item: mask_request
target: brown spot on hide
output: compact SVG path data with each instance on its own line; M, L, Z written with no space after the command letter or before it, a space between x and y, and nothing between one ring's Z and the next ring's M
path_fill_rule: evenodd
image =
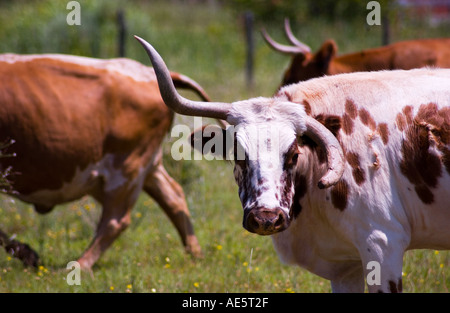
M292 205L291 204L290 214L293 218L297 218L298 214L301 212L302 208L300 201L305 195L307 191L307 181L305 175L301 175L295 179L295 188Z
M331 198L333 206L341 211L345 210L346 206L347 206L348 196L349 191L347 182L345 180L341 179L336 185L332 187L331 192Z
M348 116L353 119L355 119L356 118L358 113L357 108L355 104L352 99L347 99L345 105L345 111Z
M416 185L415 190L418 196L422 201L422 202L426 204L430 204L433 203L434 199L434 196L430 189L430 188L425 185L421 184L422 185Z
M402 131L405 129L406 129L406 120L403 114L402 113L398 113L396 119L396 123L398 127L399 130Z
M412 106L405 106L402 111L405 117L406 121L407 124L411 124L413 120L413 116L412 111L413 110Z
M315 115L315 119L324 125L327 129L331 131L336 138L338 137L338 133L341 127L341 119L339 116L333 115L326 115L320 114L316 116Z
M376 129L376 123L371 115L366 109L363 108L359 110L359 116L362 123L367 126L373 131Z
M303 104L305 111L307 115L311 116L311 107L308 101L307 100L303 100L302 104Z
M364 170L360 167L359 155L353 152L347 152L346 155L347 162L349 163L353 170L352 172L353 176L354 179L357 184L360 185L365 182L365 174Z
M344 113L342 120L342 127L345 134L349 135L353 133L353 129L354 123L351 117L346 113Z
M434 200L434 196L430 188L437 188L438 179L442 174L442 163L449 173L449 152L447 146L450 142L450 109L446 107L439 110L435 103L428 103L420 106L415 118L413 118L412 111L412 107L407 106L402 110L407 126L404 128L405 138L402 143L402 153L403 157L400 163L400 169L402 173L411 183L415 185L415 190L419 198L426 204L431 204ZM442 154L442 156L438 155L431 148L436 147Z
M389 138L389 132L388 125L385 123L382 123L378 124L378 132L379 132L381 137L384 144L385 145L387 145Z
M282 92L278 91L275 95L275 97L280 98L285 98L287 101L292 102L292 98L290 94L291 93L285 92L287 91Z

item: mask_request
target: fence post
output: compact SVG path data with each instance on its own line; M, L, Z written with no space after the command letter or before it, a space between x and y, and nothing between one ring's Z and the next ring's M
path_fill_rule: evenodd
M118 56L121 57L125 57L125 44L126 30L125 15L123 9L119 9L117 12L117 16L118 36Z
M254 45L253 28L254 14L250 11L246 11L244 15L245 24L246 46L247 49L246 54L246 82L249 89L253 89L253 75L254 53Z

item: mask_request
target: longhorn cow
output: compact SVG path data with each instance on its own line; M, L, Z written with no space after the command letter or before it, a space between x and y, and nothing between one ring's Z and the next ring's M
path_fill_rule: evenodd
M131 222L131 211L141 191L147 192L163 209L178 231L186 250L194 256L201 256L201 248L195 235L182 188L166 171L162 162L162 142L172 123L174 114L164 103L159 93L155 75L152 69L130 59L116 59L106 60L64 55L25 55L5 54L0 56L0 143L14 143L3 149L3 153L14 157L0 158L0 172L8 170L8 179L11 183L10 194L26 202L33 204L37 212L43 214L50 212L55 205L75 200L88 193L102 204L102 213L93 241L78 261L83 269L91 268L101 255ZM0 231L0 243L8 252L21 259L28 265L36 265L39 257L30 247L10 238L6 233ZM186 76L171 71L169 78L175 85L197 92L202 99L208 101L208 96L198 84Z
M271 236L276 251L283 262L299 265L330 281L333 292L364 292L366 279L375 264L379 264L380 274L379 281L367 283L368 292L402 292L402 266L404 251L411 249L450 249L450 207L448 201L450 194L450 69L425 69L351 73L314 79L282 88L276 95L270 98L261 97L232 103L201 103L183 98L176 91L164 62L154 48L144 40L137 37L148 53L155 69L162 96L166 104L180 114L218 118L225 120L235 128L233 132L217 130L215 136L231 136L235 143L235 161L234 174L244 212L243 227L253 233Z
M292 46L284 45L276 42L270 37L265 29L262 29L262 35L266 42L276 51L292 56L291 62L289 66L285 71L280 88L284 86L324 75L331 75L362 71L371 71L401 69L409 69L418 68L426 66L434 66L446 68L450 68L450 38L428 39L423 39L403 41L398 42L385 46L337 56L337 46L334 40L326 40L317 52L313 54L310 47L298 40L293 34L288 19L285 19L285 33Z

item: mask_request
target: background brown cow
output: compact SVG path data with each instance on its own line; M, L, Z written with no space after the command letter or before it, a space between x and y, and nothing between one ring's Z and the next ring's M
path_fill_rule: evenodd
M409 69L418 68L426 66L433 66L445 68L450 67L450 38L428 39L422 39L403 41L398 42L385 46L337 56L338 47L334 40L326 40L316 53L312 53L310 47L296 39L292 32L289 22L286 18L285 23L285 33L287 37L292 44L291 46L281 44L274 41L263 28L262 34L267 43L274 49L279 52L293 56L291 62L283 76L281 87L287 85L326 75L363 71L370 71L400 69Z

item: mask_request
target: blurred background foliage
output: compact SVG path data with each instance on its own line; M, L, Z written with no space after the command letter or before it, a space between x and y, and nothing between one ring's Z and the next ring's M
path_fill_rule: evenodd
M275 0L231 0L230 6L238 11L249 10L253 12L260 19L264 21L275 21L280 22L286 17L293 21L307 21L310 17L323 18L333 21L343 19L350 20L354 19L362 12L366 9L367 1L353 0L346 0L342 1L328 0L319 1L315 0L293 0L289 1ZM381 2L389 2L387 0Z
M127 25L131 34L138 31L143 35L169 27L165 21L170 14L178 15L177 24L189 33L207 31L207 41L215 37L219 38L231 30L225 20L232 20L240 24L243 12L253 12L257 31L261 26L281 28L284 18L289 18L293 26L304 29L303 33L311 33L311 24L318 32L330 25L350 25L362 33L369 28L365 22L368 11L366 7L369 1L351 0L288 0L163 0L79 0L82 10L82 23L80 27L66 25L67 12L66 5L69 1L63 0L0 0L0 52L35 53L51 51L62 53L80 54L96 57L116 57L117 48L109 41L117 36L117 16L119 9L125 12ZM379 0L383 15L389 18L394 36L393 41L414 37L433 36L429 33L430 27L427 17L415 15L411 6L400 6L401 1L387 0ZM432 28L448 29L449 21ZM421 28L425 31L417 33L417 28ZM158 11L157 16L150 13ZM176 24L169 28L177 28ZM209 42L212 47L215 42Z

